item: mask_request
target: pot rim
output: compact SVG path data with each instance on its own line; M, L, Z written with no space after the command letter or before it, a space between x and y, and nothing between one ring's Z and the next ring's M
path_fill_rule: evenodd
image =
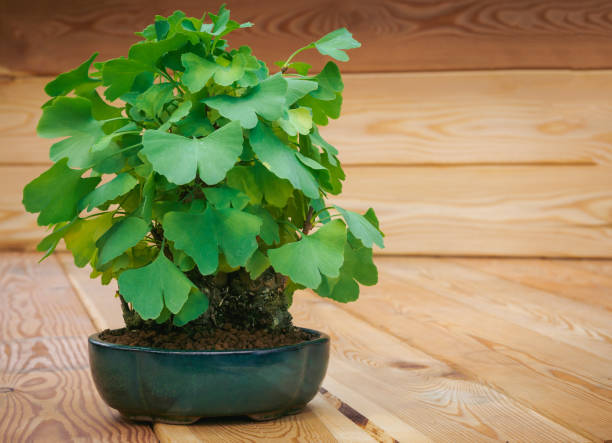
M317 330L300 327L296 328L311 333L318 334L318 337L309 340L294 344L268 348L245 349L225 350L190 350L168 349L140 346L125 345L106 342L99 338L100 331L89 336L88 342L92 345L124 351L140 352L156 354L191 355L199 355L220 356L244 354L270 354L298 349L311 345L329 342L330 338L328 334Z

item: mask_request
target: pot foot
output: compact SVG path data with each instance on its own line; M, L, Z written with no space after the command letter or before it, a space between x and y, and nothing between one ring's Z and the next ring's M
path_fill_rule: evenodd
M248 415L249 418L255 421L268 421L277 419L282 417L286 415L294 415L299 413L305 408L305 404L301 406L292 408L261 413L251 414Z
M198 421L202 417L184 416L186 417L178 416L172 416L168 417L160 416L152 416L138 415L124 414L120 414L126 419L132 421L141 422L145 422L160 423L178 425L185 425L192 424Z

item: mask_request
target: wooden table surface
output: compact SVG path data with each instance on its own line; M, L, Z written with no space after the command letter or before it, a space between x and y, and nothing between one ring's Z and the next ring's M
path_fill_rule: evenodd
M343 306L307 293L297 294L292 310L297 324L321 329L332 335L332 354L329 370L321 392L302 414L260 424L242 419L203 420L192 427L127 423L100 400L90 379L85 338L97 329L121 326L120 311L111 287L103 287L88 278L87 271L75 268L69 255L58 255L37 265L38 253L1 253L0 260L0 440L56 442L75 441L214 441L306 441L310 442L333 441L438 441L461 442L492 441L528 442L597 441L612 440L612 260L408 258L379 257L380 285L365 289L359 302Z

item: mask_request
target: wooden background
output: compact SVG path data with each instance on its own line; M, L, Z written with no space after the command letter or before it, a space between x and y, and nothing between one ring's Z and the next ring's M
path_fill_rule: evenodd
M360 211L374 205L387 234L385 255L425 255L587 257L612 257L612 70L612 1L440 0L330 1L235 0L229 5L237 19L254 21L255 28L235 33L232 44L252 44L257 55L270 63L286 57L292 50L339 26L347 26L364 45L351 53L352 61L340 67L347 73L343 118L324 129L323 134L340 149L348 177L345 194L337 201ZM31 249L45 233L21 207L21 188L50 164L48 158L49 141L36 139L35 128L44 100L43 85L60 72L75 66L98 49L102 58L123 55L134 40L133 31L151 22L154 13L170 13L174 8L199 16L204 8L215 11L220 2L180 0L172 2L136 0L0 2L0 242L0 248ZM312 55L306 58L320 68L325 59Z

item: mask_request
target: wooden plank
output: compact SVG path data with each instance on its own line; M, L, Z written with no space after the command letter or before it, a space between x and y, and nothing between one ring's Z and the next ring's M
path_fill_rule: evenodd
M331 335L333 351L328 373L338 384L353 388L358 387L357 394L377 404L391 417L396 417L434 441L534 441L561 441L565 440L582 441L580 436L545 418L498 391L480 382L480 375L471 377L452 366L423 352L351 315L342 307L308 294L295 295L292 312L297 323L325 330ZM360 405L348 396L344 399L359 410ZM406 319L396 319L394 323L388 325L392 330ZM364 304L354 303L353 307L357 310L368 309ZM413 441L407 437L395 435L401 441Z
M0 433L6 441L117 441L152 442L157 440L149 426L126 423L107 407L98 396L90 376L87 355L86 336L93 331L92 325L56 261L52 259L36 265L37 257L31 254L11 254L3 253L0 257L0 298L3 308L0 312L0 393Z
M446 295L453 290L454 281L422 274L412 269L419 259L380 258L378 262L380 266L380 282L378 286L364 289L360 303L346 305L346 309L376 327L390 332L408 343L446 362L457 371L505 393L512 398L590 439L605 440L612 431L612 421L609 413L612 396L609 378L609 360L604 360L570 346L529 331L500 317L479 310L477 306L472 307L469 298L461 302ZM481 290L494 291L496 287L488 287ZM512 295L506 295L509 304L513 300Z
M528 261L512 259L457 259L456 262L505 279L518 282L525 286L539 289L566 297L570 299L604 308L608 311L612 311L612 261L596 261L570 260L556 261L546 260Z
M545 168L534 166L497 167L489 166L438 169L433 167L355 167L346 167L348 178L343 196L332 200L352 210L364 211L371 206L375 207L387 236L385 254L452 255L492 255L568 257L612 257L612 229L609 224L612 208L612 173L608 167L570 166L550 166ZM43 170L43 166L0 166L0 185L4 191L0 197L0 210L15 214L4 221L0 220L0 233L7 226L1 245L31 246L44 235L43 229L34 227L34 216L23 216L21 198L23 186ZM30 222L22 224L15 230L17 216Z
M231 35L231 43L235 46L250 44L257 55L270 63L285 58L299 47L338 27L347 26L363 44L362 49L351 51L351 62L346 69L353 71L382 71L519 68L583 68L610 67L609 54L612 48L609 37L612 27L609 4L598 0L550 0L535 2L528 0L440 0L433 2L416 1L316 0L303 4L273 0L264 0L254 3L247 0L235 0L231 5L235 18L255 22L255 27ZM133 33L152 21L155 13L170 14L175 8L199 17L204 11L202 3L195 0L177 0L171 4L155 1L135 0L127 6L110 0L86 3L74 0L65 2L3 3L0 18L0 59L3 65L19 70L40 74L56 73L75 66L96 51L100 51L103 58L125 55L129 45L137 40ZM300 59L321 63L321 58L309 53ZM205 4L215 12L220 1Z
M364 211L370 206L376 208L383 230L387 233L385 254L450 255L490 255L572 257L610 257L612 253L612 229L609 224L612 207L612 174L609 168L584 166L512 167L481 167L441 168L429 167L346 167L347 178L343 195L331 200L354 210Z
M418 281L420 286L461 303L465 303L482 313L489 314L521 327L595 355L599 358L606 360L612 365L612 313L596 306L558 296L553 293L528 287L482 271L478 265L488 261L487 259L451 259L419 259L403 260L401 268L407 277ZM544 281L551 266L546 265L556 264L563 261L547 261L523 259L525 267L530 266L532 279L537 280L537 271L541 269ZM612 293L601 297L611 297ZM487 264L481 265L486 270ZM505 264L498 264L502 269ZM563 267L556 269L562 272ZM501 262L493 258L493 262Z
M443 165L503 164L610 164L612 160L612 138L609 126L610 104L612 100L612 71L573 72L569 71L507 71L503 72L479 72L411 74L346 74L342 118L321 129L323 135L340 150L340 157L344 164ZM36 138L35 128L41 113L40 106L49 99L42 90L51 77L6 76L0 83L0 164L50 164L48 152L53 140Z
M261 441L272 442L302 441L333 442L339 442L309 407L298 415L290 416L268 422L255 422L242 419L224 419L204 420L196 425L186 426L155 425L155 432L162 443L203 442L257 442ZM355 426L357 430L372 442L365 433ZM338 410L333 410L338 414Z
M275 441L282 442L290 440L305 441L375 442L368 434L379 429L375 426L362 430L358 423L353 422L318 394L303 413L270 422L260 423L238 418L218 419L208 419L200 422L196 425L182 426L155 424L154 428L157 436L162 442L217 441ZM123 327L119 305L112 295L117 291L117 284L114 280L107 286L101 286L98 281L89 278L89 271L85 268L80 269L75 266L70 254L57 254L66 275L99 329ZM382 431L375 435L378 441L393 441Z

